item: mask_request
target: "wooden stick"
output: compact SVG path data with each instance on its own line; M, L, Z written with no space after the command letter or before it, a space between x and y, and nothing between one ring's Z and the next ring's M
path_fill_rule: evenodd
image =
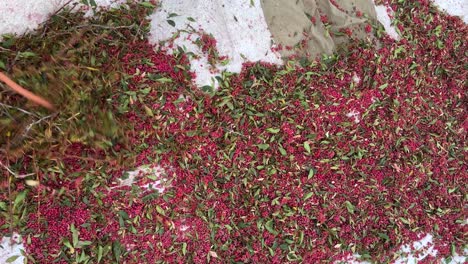
M13 81L7 76L4 73L0 72L0 81L2 81L14 91L19 94L23 96L29 100L33 102L50 110L54 110L54 108L52 104L46 100L39 96L38 96L31 92L25 89Z

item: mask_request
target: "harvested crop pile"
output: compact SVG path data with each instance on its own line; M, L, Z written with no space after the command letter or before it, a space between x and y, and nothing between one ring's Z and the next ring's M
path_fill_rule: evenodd
M137 4L104 13L88 20L67 11L55 15L37 33L19 38L9 38L0 43L0 66L20 84L53 101L59 111L52 113L32 107L22 98L2 90L1 136L3 145L2 166L10 169L3 172L2 196L0 226L5 232L17 230L24 236L29 260L33 263L239 263L331 262L358 252L363 259L381 263L394 261L401 245L411 242L428 233L433 234L438 261L464 249L466 233L466 130L468 126L466 103L466 45L467 27L459 20L439 13L426 1L388 1L395 11L395 20L402 36L398 43L380 35L381 49L369 43L356 43L349 53L278 67L260 64L246 65L241 74L222 74L218 91L202 91L192 85L188 62L183 50L171 55L154 49L144 38L148 24L144 17L152 9L150 4ZM133 186L120 186L116 184L125 171L145 164L156 164L165 170L162 176L168 183L164 192ZM16 124L27 125L37 122L27 135ZM14 147L4 133L20 135ZM383 30L376 26L377 36Z

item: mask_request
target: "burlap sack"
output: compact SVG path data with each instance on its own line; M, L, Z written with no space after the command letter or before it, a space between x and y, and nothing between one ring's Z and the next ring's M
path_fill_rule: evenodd
M352 38L363 39L372 37L364 30L370 19L376 20L376 14L372 0L262 0L261 2L266 21L270 31L276 44L280 44L284 47L280 51L283 57L287 57L294 54L301 56L314 57L323 53L330 54L339 47L345 47L347 42ZM350 32L350 36L346 34Z

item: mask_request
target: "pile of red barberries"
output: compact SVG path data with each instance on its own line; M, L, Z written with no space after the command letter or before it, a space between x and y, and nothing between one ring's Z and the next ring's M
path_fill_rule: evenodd
M65 192L54 194L30 190L31 206L37 205L36 210L30 212L26 228L27 250L38 263L52 262L67 263L78 258L124 263L308 263L331 262L358 253L365 259L381 263L393 261L401 245L410 243L429 233L433 235L438 260L463 251L466 234L466 132L468 125L466 99L466 44L467 28L460 19L441 14L427 1L387 1L393 10L402 39L397 42L386 37L380 38L381 48L358 42L348 54L333 56L298 66L279 67L261 64L247 64L239 75L224 73L219 88L214 94L205 94L192 85L187 58L182 54L169 55L161 51L154 51L146 41L130 42L125 49L113 50L125 68L125 77L111 99L123 119L129 147L117 143L108 151L96 151L78 143L70 146L73 157L90 156L96 161L70 160L61 167L70 176L68 181L54 182L53 177L59 171L51 171L43 175L44 184ZM112 166L112 156L132 156L135 165L156 164L165 168L170 187L163 193L132 187L109 188L123 173Z

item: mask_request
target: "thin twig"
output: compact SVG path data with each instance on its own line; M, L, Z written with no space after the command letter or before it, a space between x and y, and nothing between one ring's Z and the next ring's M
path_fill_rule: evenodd
M15 176L18 175L10 169L10 168L5 165L0 161L0 165L5 168L8 172Z
M32 123L27 126L24 133L23 132L23 136L27 135L30 130L34 125L38 124L43 121L55 115L49 115L44 117L43 117L36 121Z
M73 2L73 0L69 0L65 3L53 13L49 15L49 18L50 18L56 15L72 2ZM41 36L44 37L48 29L47 25L49 24L51 20L49 19L42 25L44 25L44 28L42 32ZM69 10L71 11L73 8ZM76 5L72 6L75 7Z
M68 0L67 2L62 5L59 9L54 12L51 16L53 16L57 14L72 2L74 0Z
M30 115L37 117L39 116L35 114L30 112L18 107L8 105L0 102L0 106L7 108L15 109L24 113Z
M133 26L135 25L125 26L108 26L96 24L82 24L72 28L74 29L78 29L88 27L92 27L106 29L127 29L135 27Z
M5 168L8 172L16 178L19 179L26 178L26 177L34 175L36 173L22 174L20 175L11 170L8 166L4 165L0 160L0 165Z
M32 157L33 161L32 163L34 167L34 172L35 170L36 177L39 182L42 182L41 175L39 172L40 172L36 162L36 154L34 150L33 153ZM37 218L35 219L40 219L41 211L40 212L41 200L43 200L39 198L38 200L37 198Z
M8 176L8 189L9 207L9 222L10 220L9 226L9 230L12 235L13 229L13 204L11 194L11 176ZM2 165L4 164L0 162Z
M18 134L12 141L12 144L15 145L21 140L27 137L30 131L34 125L38 124L43 121L47 119L56 115L57 114L53 114L41 118L29 124L29 125L22 129L23 132ZM19 135L20 134L22 135Z

